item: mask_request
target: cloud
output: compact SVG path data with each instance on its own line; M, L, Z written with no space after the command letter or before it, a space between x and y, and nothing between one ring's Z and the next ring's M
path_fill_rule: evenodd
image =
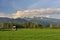
M50 16L48 15L45 17L50 18Z
M36 17L47 17L47 18L54 17L56 18L58 15L55 14L60 14L60 8L44 8L44 9L35 9L35 10L23 10L23 11L17 11L16 13L12 13L12 14L5 14L5 13L0 13L0 17L8 17L8 18L23 18L23 17L30 17L30 18L33 18L35 15ZM55 15L55 16L54 15ZM56 16L56 17L55 17Z
M0 13L0 17L5 17L12 18L10 14L2 13Z
M17 11L17 12L12 14L12 18L19 18L23 16L23 11Z
M12 17L15 18L19 18L26 17L39 16L43 15L44 16L45 14L45 17L51 17L48 15L53 14L60 14L60 8L48 8L46 9L39 9L33 10L29 10L17 11L17 12L12 14Z

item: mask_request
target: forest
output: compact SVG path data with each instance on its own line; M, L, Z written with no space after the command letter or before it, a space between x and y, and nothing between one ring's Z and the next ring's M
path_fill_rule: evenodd
M1 23L0 24L0 29L12 29L14 25L15 26L16 26L17 29L24 28L26 28L35 29L33 28L38 29L48 28L49 30L49 28L52 29L59 29L60 27L59 23L58 25L57 23L55 27L52 23L46 26L46 27L43 25L37 22L34 23L30 22L22 22L16 23L10 22L12 23L3 22Z

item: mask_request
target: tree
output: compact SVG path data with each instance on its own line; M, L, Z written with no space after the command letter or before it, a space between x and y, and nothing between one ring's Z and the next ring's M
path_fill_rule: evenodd
M57 24L56 28L58 29L59 28L59 24Z
M40 24L39 24L36 22L35 21L33 28L39 28L40 26Z
M7 23L3 22L2 25L3 28L7 28Z
M35 24L31 23L30 24L29 28L33 28L33 25Z
M27 27L27 23L26 22L22 22L21 26L22 25L25 29Z
M51 30L53 28L53 24L51 22L50 26Z

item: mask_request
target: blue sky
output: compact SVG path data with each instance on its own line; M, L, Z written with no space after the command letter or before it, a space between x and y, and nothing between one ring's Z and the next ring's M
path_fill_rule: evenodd
M15 12L15 11L19 10L23 10L27 9L27 7L31 5L37 1L38 0L0 0L0 12L9 13Z
M0 13L9 14L16 13L17 11L26 10L32 10L44 8L60 8L60 0L0 0ZM58 18L60 15L57 17L58 14L54 16L54 17Z

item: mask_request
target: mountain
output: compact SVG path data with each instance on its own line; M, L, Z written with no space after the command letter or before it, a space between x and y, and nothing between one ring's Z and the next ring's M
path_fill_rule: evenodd
M60 19L48 18L44 17L40 17L28 18L20 18L14 19L12 18L0 17L0 23L3 22L7 22L8 23L12 22L15 23L24 22L28 22L35 23L36 22L43 25L43 26L47 26L51 24L52 23L54 25L59 24L60 26Z
M15 23L23 22L27 22L28 21L23 18L16 18L18 19L13 19Z
M59 24L60 26L60 19L51 18L43 17L37 17L33 18L23 18L30 22L34 22L32 23L38 22L38 23L43 25L46 26L50 25L52 23L54 25Z
M3 22L12 22L14 20L12 18L2 17L0 17L0 23Z
M0 17L0 23L3 22L8 22L6 23L14 22L15 23L27 21L25 19L19 18L16 19L4 17Z

